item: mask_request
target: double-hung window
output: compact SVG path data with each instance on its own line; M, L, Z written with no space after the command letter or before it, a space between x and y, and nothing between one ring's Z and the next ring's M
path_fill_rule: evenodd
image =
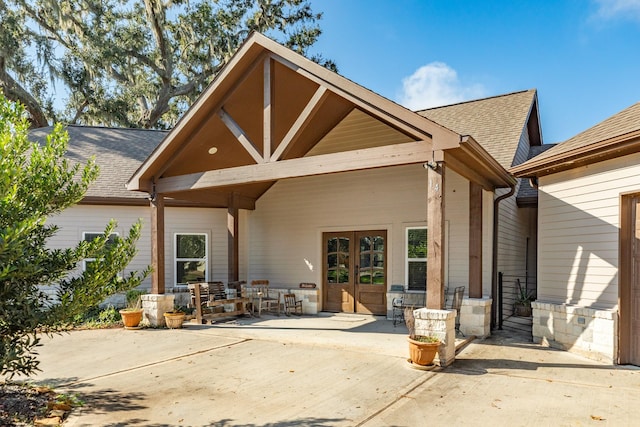
M105 234L101 232L83 232L83 238L82 236L83 241L90 242L96 238ZM107 243L106 242L107 247L114 244L116 239L120 233L114 232L109 235ZM83 260L83 271L86 271L89 264L96 261L96 258L87 258Z
M426 291L427 256L427 227L406 227L406 281L408 290L417 290Z
M178 286L184 286L189 282L200 282L208 280L207 261L208 249L207 238L207 234L203 233L175 233L175 281Z

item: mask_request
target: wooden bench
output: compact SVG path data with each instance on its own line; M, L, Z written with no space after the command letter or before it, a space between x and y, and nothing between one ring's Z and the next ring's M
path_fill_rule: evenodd
M246 308L249 298L238 297L228 298L224 284L221 282L209 282L207 283L189 283L188 288L191 294L192 303L196 310L196 322L199 324L217 318L237 316L246 314ZM226 305L233 305L233 311L224 311Z

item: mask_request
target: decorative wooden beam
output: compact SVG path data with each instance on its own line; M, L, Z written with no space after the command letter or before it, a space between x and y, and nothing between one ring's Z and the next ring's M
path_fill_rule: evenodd
M227 220L228 234L228 281L239 281L239 210L235 198L235 194L230 194L229 196Z
M263 159L269 160L271 156L272 142L272 67L271 58L267 56L264 60L263 71L264 69L263 79L264 83L263 84Z
M231 132L257 163L263 163L264 159L260 153L258 152L253 143L249 138L244 131L226 111L222 108L217 112L222 121Z
M271 157L272 162L280 159L285 151L299 134L307 127L310 122L312 117L316 114L323 102L330 93L325 86L320 86L316 91L300 114L283 139L274 153Z
M157 184L157 189L164 193L220 187L232 185L272 181L288 178L318 175L330 173L359 170L381 167L420 163L431 160L432 156L429 141L419 141L365 149L285 160L274 162L201 172L172 177L161 178Z
M329 90L352 103L375 117L386 115L389 125L418 140L433 139L433 143L438 145L439 149L453 148L459 146L460 140L460 135L406 109L406 120L398 119L386 113L386 109L382 110L376 107L380 102L393 109L399 107L390 101L380 98L372 102L373 93L351 81L345 80L336 74L328 72L322 77L310 72L288 60L277 52L271 57L285 66L321 86L327 86ZM425 125L429 127L429 131L425 131Z
M165 255L164 232L164 222L165 217L164 206L164 198L162 194L154 194L150 203L151 211L151 247L152 257L151 261L153 270L151 276L151 294L165 294Z
M470 181L469 186L469 298L482 298L482 239L483 215L482 203L483 199L482 188L479 184Z
M443 309L445 300L444 289L445 283L444 279L445 265L444 261L445 247L445 199L444 195L445 175L445 164L441 161L430 163L427 169L428 190L427 195L427 230L428 234L427 243L427 284L426 307L430 309Z

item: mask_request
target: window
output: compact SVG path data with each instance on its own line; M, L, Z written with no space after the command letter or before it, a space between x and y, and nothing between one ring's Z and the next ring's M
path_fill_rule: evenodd
M189 282L208 281L207 268L207 235L202 233L190 233L192 234L183 233L177 234L175 236L175 279L176 285L185 285Z
M408 227L406 230L406 241L407 245L406 260L406 277L408 290L426 290L427 251L427 227Z
M83 241L90 242L96 238L103 235L103 232L83 232ZM108 240L106 245L107 247L115 243L115 239L119 236L119 233L115 232L109 235ZM86 271L89 264L97 260L94 258L87 258L83 260L83 271Z

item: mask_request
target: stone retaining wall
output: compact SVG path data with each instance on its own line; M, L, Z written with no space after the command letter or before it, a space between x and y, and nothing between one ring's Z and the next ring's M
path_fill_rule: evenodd
M573 352L595 360L615 363L617 355L617 345L618 315L616 310L598 309L568 305L539 302L532 302L533 314L533 338L534 342L560 349Z

